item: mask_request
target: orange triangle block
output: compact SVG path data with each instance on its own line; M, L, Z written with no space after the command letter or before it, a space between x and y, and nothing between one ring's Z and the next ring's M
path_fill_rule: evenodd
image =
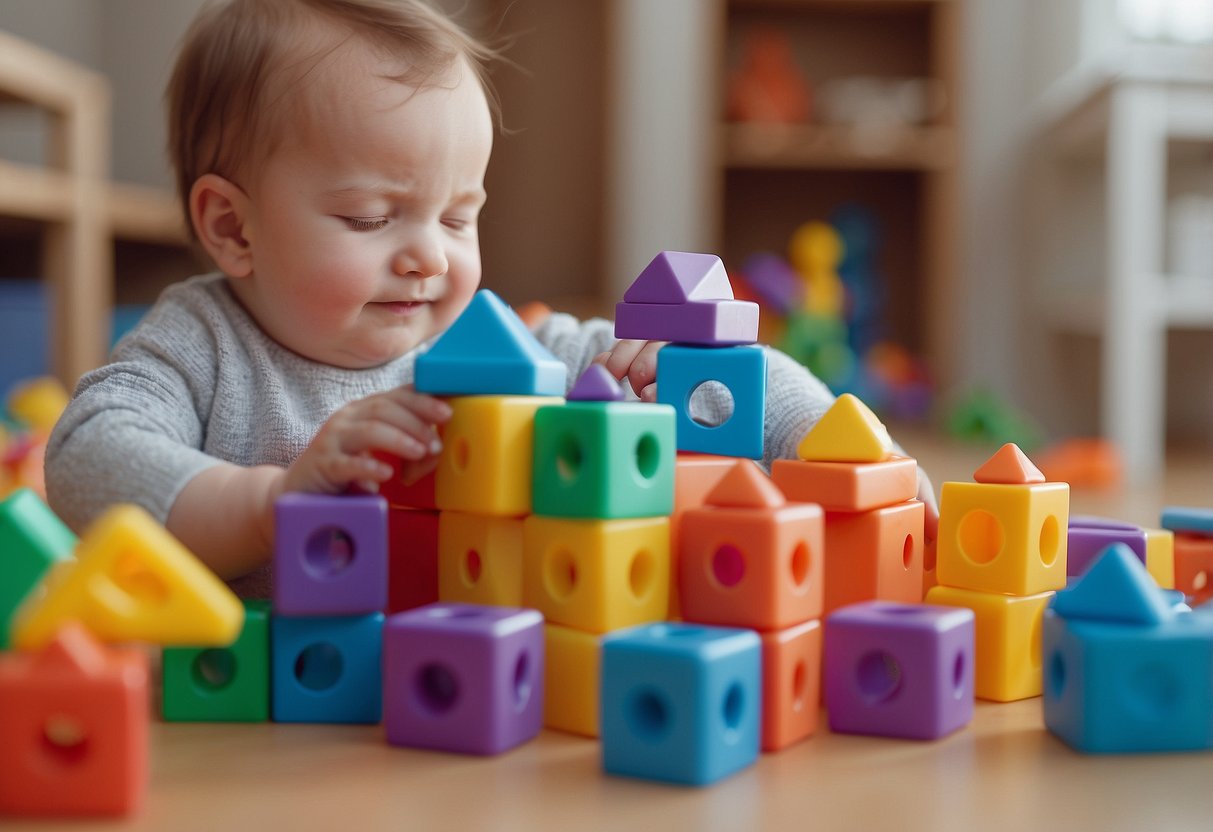
M874 413L858 398L851 394L843 394L808 432L798 446L798 456L804 461L879 462L888 458L893 451L893 444L887 430Z
M709 493L705 502L711 506L733 508L777 508L786 504L786 499L782 492L752 460L739 460Z
M76 561L65 562L51 573L42 592L34 592L15 614L11 642L19 649L38 650L52 641L57 631L69 620L79 621L98 639L109 642L135 640L167 645L224 646L235 640L243 624L243 607L239 600L214 574L144 510L132 505L120 505L108 511L79 539Z
M974 480L979 483L998 484L1021 484L1042 483L1046 481L1045 476L1021 450L1015 443L1006 443L974 472Z

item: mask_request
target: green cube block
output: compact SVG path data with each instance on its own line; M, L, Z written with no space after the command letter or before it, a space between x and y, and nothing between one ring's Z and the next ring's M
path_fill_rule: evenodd
M271 606L269 601L244 599L245 621L242 631L234 643L224 648L165 648L163 654L162 714L165 721L188 722L261 722L269 719L270 684L269 625Z
M540 408L534 417L533 514L556 517L615 519L669 515L673 509L676 448L674 409L667 405L632 402L577 401Z
M71 559L78 539L33 491L21 488L0 503L0 649L8 648L10 620L18 606L55 563Z

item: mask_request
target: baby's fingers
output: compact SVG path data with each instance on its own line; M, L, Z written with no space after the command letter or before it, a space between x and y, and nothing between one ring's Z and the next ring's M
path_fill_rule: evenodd
M652 391L648 390L656 382L657 360L657 355L660 349L664 346L664 342L649 341L645 343L643 347L634 358L628 370L627 375L633 389L640 398L651 401L655 398L655 387ZM646 399L645 394L647 390L650 398Z
M595 362L603 364L610 373L618 380L622 380L627 373L637 355L642 351L648 342L635 340L620 340L609 352L596 357Z

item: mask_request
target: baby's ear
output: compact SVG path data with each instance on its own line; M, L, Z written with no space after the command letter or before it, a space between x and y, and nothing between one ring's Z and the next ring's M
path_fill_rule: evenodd
M191 189L189 201L191 222L202 245L221 271L233 278L245 277L252 272L252 248L247 230L249 199L239 186L219 175L208 173L196 180Z

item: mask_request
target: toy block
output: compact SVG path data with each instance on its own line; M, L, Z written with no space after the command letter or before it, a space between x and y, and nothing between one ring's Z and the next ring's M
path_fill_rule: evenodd
M609 774L705 786L752 764L758 757L761 729L761 641L753 631L685 624L656 623L609 634L602 643L601 730L603 768Z
M1163 529L1208 537L1213 537L1213 509L1190 507L1168 506L1162 510L1160 524Z
M1172 531L1161 529L1145 529L1146 539L1146 564L1147 570L1162 589L1175 589L1174 543L1175 535Z
M542 616L534 610L440 603L391 616L385 627L384 697L387 704L384 722L387 742L393 745L484 755L498 754L533 738L542 729L544 710L545 648Z
M438 597L439 512L392 508L388 512L388 597L387 612L394 613L436 602Z
M1077 515L1071 514L1068 522L1069 528L1092 528L1132 531L1142 528L1134 524L1106 517L1089 515Z
M692 301L732 299L734 295L726 270L720 258L712 254L671 251L662 251L650 262L624 293L623 300L628 303L663 304L681 304Z
M1095 438L1078 438L1064 440L1041 451L1036 456L1036 463L1049 481L1066 482L1073 488L1083 488L1098 489L1115 487L1123 481L1124 473L1123 457L1118 447L1108 440Z
M104 513L81 537L76 550L76 562L65 562L48 574L44 592L29 596L13 618L12 641L17 648L32 650L48 644L65 621L76 619L103 641L145 641L163 645L226 646L236 638L243 623L243 608L238 599L217 577L145 511L133 505L118 505Z
M521 606L523 598L523 520L518 518L501 518L457 512L440 512L438 573L439 601L515 607Z
M165 648L162 660L162 714L165 721L188 722L263 722L269 719L270 684L269 625L271 609L268 601L246 599L244 625L236 641L226 648Z
M669 523L666 517L613 520L589 520L554 518L532 515L524 520L523 596L525 605L540 610L548 622L597 633L666 618L669 593Z
M936 586L927 591L926 604L969 609L975 613L976 643L975 694L977 698L1002 702L1014 701L1041 695L1042 679L1040 644L1041 623L1044 611L1054 596L1053 590L1028 596L1003 595L944 586Z
M787 504L775 507L743 508L716 505L713 495L729 484L731 472L709 496L705 507L684 512L679 537L680 543L678 584L684 620L702 623L749 627L762 630L777 630L820 616L822 607L823 575L823 512L814 504ZM754 463L745 460L737 465L754 467Z
M378 495L353 496L289 493L280 497L275 504L274 582L273 586L274 608L277 613L288 616L357 615L381 611L387 603L387 521L388 503Z
M769 307L781 315L785 315L800 307L804 302L805 287L803 282L789 264L780 256L767 252L751 255L742 265L742 277L745 282L754 292L761 304Z
M937 542L933 540L926 540L923 545L923 586L922 595L924 599L930 588L938 585L937 576Z
M382 678L381 665L384 615L377 613L355 616L293 617L274 615L271 619L271 715L274 722L374 724L380 721L382 712Z
M1114 543L1107 547L1080 579L1056 594L1050 608L1065 619L1087 619L1142 626L1157 625L1170 619L1173 614L1172 606L1153 581L1139 558L1124 544Z
M1076 526L1070 524L1067 536L1067 576L1082 575L1105 549L1113 543L1122 543L1130 548L1144 564L1146 560L1146 535L1144 530L1137 526L1129 529L1113 528L1102 528L1094 526Z
M653 304L621 302L616 305L615 337L621 339L653 340L708 347L719 347L754 344L757 340L759 321L759 307L755 302L735 300L711 300L707 301L690 301L679 304Z
M767 371L766 355L762 347L743 347L716 349L670 344L658 351L657 386L657 401L674 406L676 413L677 450L759 459L763 456Z
M533 513L549 516L612 519L669 515L673 509L675 442L675 412L670 406L631 402L586 402L539 408L534 417Z
M681 603L678 591L679 558L680 546L679 532L683 513L688 509L702 507L706 502L707 496L716 485L736 464L738 459L714 455L679 452L676 456L675 467L674 509L670 518L670 552L671 564L670 599L668 617L675 620L681 616Z
M1046 482L1045 477L1026 455L1013 443L1006 443L976 470L973 476L975 482L993 484L1029 484Z
M568 369L536 340L533 334L509 307L493 292L483 289L476 293L466 309L434 344L416 360L414 386L417 391L437 395L476 395L563 396Z
M801 460L820 462L882 462L893 453L893 444L886 428L866 405L852 394L842 394L806 434L798 446L798 455Z
M1069 487L1065 482L1021 485L945 482L941 490L937 576L939 584L997 593L1027 595L1064 587L1067 570L1067 543Z
M443 429L444 448L436 470L436 500L439 508L496 516L521 516L531 512L534 415L541 407L563 403L559 398L532 396L469 396L450 400L453 416Z
M69 403L70 395L59 380L53 377L47 376L28 381L13 388L7 399L7 408L10 415L15 419L36 431L46 434L50 432Z
M911 500L917 495L917 462L912 458L891 457L885 461L869 463L837 462L820 462L778 459L772 463L772 478L789 500L817 503L828 512L860 512Z
M761 633L762 649L762 716L761 749L767 752L783 749L812 735L818 726L822 656L822 629L820 620L809 620L782 630Z
M826 512L824 524L824 583L823 610L825 614L842 607L862 601L881 600L915 603L921 601L925 512L924 504L916 499L864 512Z
M545 624L545 666L544 727L590 737L599 736L599 704L601 636L561 625Z
M733 466L709 493L706 500L706 505L722 508L749 509L775 509L785 506L788 502L782 492L756 464L748 460L738 460Z
M1181 533L1176 533L1173 544L1174 588L1183 592L1194 604L1202 604L1213 599L1213 538Z
M391 508L409 508L434 510L438 508L435 495L435 473L432 471L414 482L406 484L402 477L402 458L383 451L372 451L372 457L392 467L392 476L387 480L379 484L378 494L383 497Z
M592 363L585 370L570 389L566 397L567 401L584 401L615 402L624 400L624 393L619 381L601 364Z
M825 620L823 681L830 728L834 732L929 740L940 738L969 724L974 714L975 630L973 610L878 601L857 604L835 611Z
M0 653L0 784L0 815L59 816L128 815L135 813L143 803L148 781L149 697L147 658L141 650L107 647L97 643L81 625L69 622L37 653Z
M32 490L19 488L0 504L0 562L0 649L8 648L10 619L23 599L34 589L55 564L71 559L77 538Z

